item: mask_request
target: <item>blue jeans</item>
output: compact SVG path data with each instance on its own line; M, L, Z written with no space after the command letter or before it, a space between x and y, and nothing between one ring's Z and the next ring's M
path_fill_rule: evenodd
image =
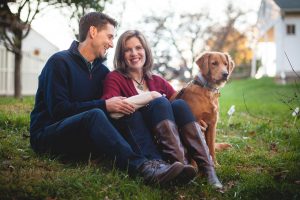
M189 107L185 101L181 99L178 99L171 102L167 99L165 97L161 97L153 100L146 106L144 107L140 110L149 128L151 129L157 125L159 123L164 120L170 120L176 123L176 125L180 128L185 125L191 122L195 122L195 118L192 113Z
M131 172L135 172L147 159L141 152L135 152L128 143L114 127L108 119L103 111L99 109L91 109L91 110L69 117L47 127L42 131L38 133L32 134L31 140L31 144L34 150L41 153L48 152L56 154L76 154L85 153L93 151L97 154L105 154L116 160L115 161L118 168L127 169Z
M152 135L144 120L141 111L137 111L132 114L121 118L117 120L112 120L115 125L123 135L126 140L130 145L134 151L135 152L139 154L144 155L147 159L151 160L156 159L162 159L161 155L158 150L154 142L153 136Z

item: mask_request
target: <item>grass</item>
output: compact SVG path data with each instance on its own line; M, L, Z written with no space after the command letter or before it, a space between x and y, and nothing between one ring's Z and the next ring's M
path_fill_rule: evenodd
M206 184L205 180L199 177L189 184L184 186L174 186L162 187L155 185L145 185L139 177L128 177L126 173L113 168L113 163L105 159L95 159L65 160L45 155L37 155L31 149L29 143L29 115L34 103L34 97L26 97L22 101L11 98L0 98L0 199L148 199L294 199L300 199L300 120L293 117L291 108L300 107L299 95L299 89L294 84L288 85L276 85L271 78L256 80L241 80L233 81L221 90L220 105L220 120L219 118L217 140L232 143L233 149L217 153L218 160L221 165L217 168L217 172L225 187L222 191L216 191ZM227 112L231 105L235 105L236 112L229 119ZM282 100L291 101L283 104Z

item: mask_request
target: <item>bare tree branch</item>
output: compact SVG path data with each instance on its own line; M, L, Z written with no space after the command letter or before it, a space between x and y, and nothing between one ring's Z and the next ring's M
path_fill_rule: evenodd
M266 121L271 122L274 120L266 118L258 117L251 113L250 112L248 108L246 103L245 98L244 91L243 93L243 99L244 105L248 114L252 117L257 119L264 120L268 120Z
M77 18L81 17L88 9L94 9L99 11L103 10L103 2L108 0L93 1L95 0L32 0L10 0L8 1L1 1L0 10L0 39L3 43L6 49L14 53L15 55L15 96L17 98L21 98L21 70L22 48L22 40L27 37L30 31L31 24L41 10L43 10L52 6L55 7L69 7ZM11 6L7 5L9 4L16 7L16 13L12 13ZM20 17L26 14L25 19Z
M293 71L300 80L300 75L298 75L298 74L294 69L290 61L290 60L285 51L284 52L286 57L289 63L291 68L292 68Z

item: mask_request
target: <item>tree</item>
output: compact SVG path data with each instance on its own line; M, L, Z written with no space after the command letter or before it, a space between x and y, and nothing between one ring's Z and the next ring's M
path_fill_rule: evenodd
M15 98L21 98L21 73L22 51L22 42L25 37L29 34L31 27L32 22L40 12L46 9L53 8L61 8L66 7L70 9L73 17L79 18L89 10L94 9L101 12L104 8L104 3L110 0L102 0L98 1L90 0L85 0L81 1L77 0L0 0L0 40L4 45L6 49L14 54L15 67L14 68L14 94Z
M212 22L207 13L198 13L192 14L188 13L177 15L170 13L164 17L157 17L155 16L147 17L145 21L148 26L153 27L151 32L149 30L148 37L153 47L154 57L156 65L155 64L154 70L166 77L168 79L176 78L182 81L188 81L192 76L193 68L193 64L197 56L202 52L204 47L203 43L209 35L212 24ZM181 63L176 67L172 66L172 62ZM208 23L199 23L203 21Z
M228 4L227 9L226 7L225 13L227 23L225 25L221 26L214 30L212 30L211 36L206 42L207 49L213 51L220 51L227 52L234 58L236 66L250 64L252 56L252 51L251 51L246 33L252 28L251 26L247 28L244 32L242 32L236 29L235 26L239 20L243 20L244 15L245 17L245 12L234 8L232 4ZM241 21L238 23L245 23L245 21Z
M252 56L252 52L249 46L249 42L247 36L243 33L234 28L232 28L230 32L224 41L221 42L220 39L226 32L224 29L226 29L226 27L222 27L219 32L214 35L209 39L208 39L206 44L208 49L212 51L217 51L228 52L234 59L236 65L238 66L245 65L249 65L251 61Z
M71 2L67 0L64 0L65 3L63 7L68 7L67 16L65 17L69 17L72 22L73 20L73 23L70 23L71 28L72 28L75 35L76 35L76 39L78 36L78 32L77 27L78 29L78 23L81 17L85 14L92 11L96 11L94 10L101 12L103 11L107 3L111 2L111 0L71 0ZM75 27L72 27L72 24L76 24ZM60 0L57 0L57 2L60 2Z
M146 34L150 41L154 54L156 64L154 70L169 79L177 79L186 82L192 78L193 72L193 64L201 52L210 50L225 51L231 53L234 60L237 58L244 59L242 62L246 62L245 58L249 59L249 48L247 48L247 38L245 34L235 28L244 18L248 11L242 11L241 9L235 8L230 2L224 11L222 22L212 19L210 14L205 12L197 13L188 13L178 14L170 13L163 17L153 16L147 16L144 21L147 25Z

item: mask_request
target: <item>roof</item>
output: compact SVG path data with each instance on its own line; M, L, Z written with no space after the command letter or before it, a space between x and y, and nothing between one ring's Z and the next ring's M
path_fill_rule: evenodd
M274 0L275 3L284 11L300 11L300 0Z

